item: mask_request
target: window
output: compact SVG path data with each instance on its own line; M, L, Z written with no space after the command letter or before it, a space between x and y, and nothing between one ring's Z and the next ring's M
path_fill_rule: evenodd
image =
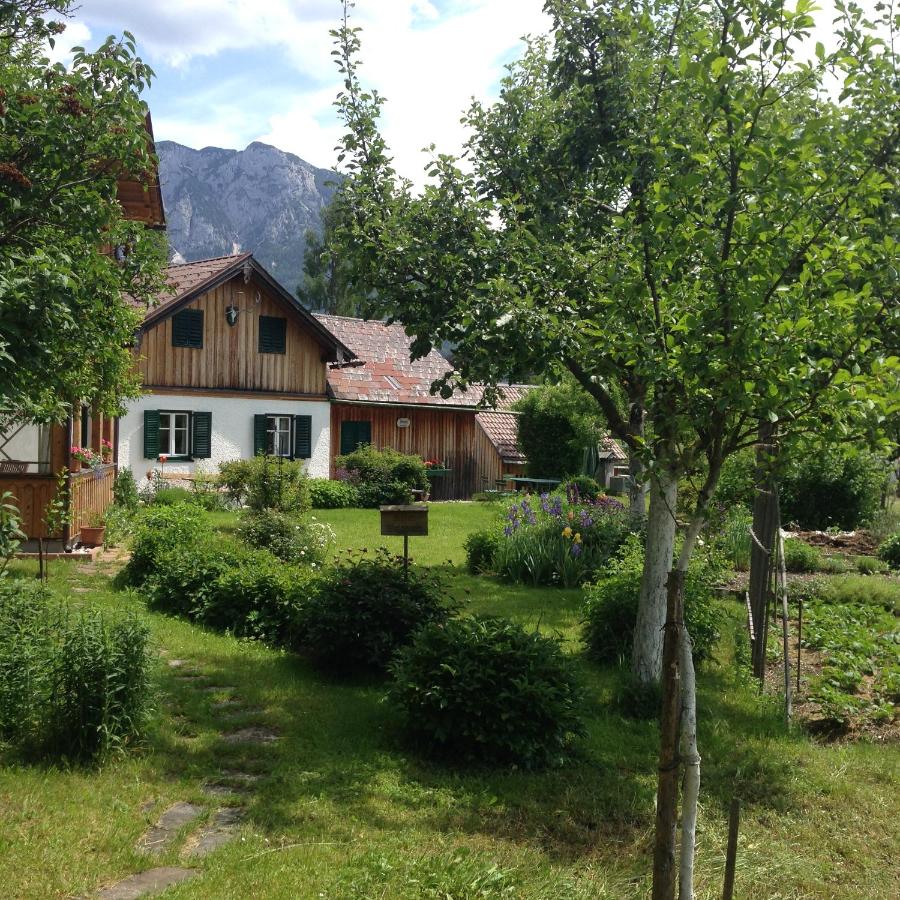
M159 412L159 455L178 456L187 456L189 452L189 412Z
M203 311L196 309L185 309L172 316L172 347L203 348Z
M258 348L260 353L286 353L286 318L264 316L260 315L259 320L259 343Z
M91 411L90 406L82 405L80 417L80 447L85 448L90 447L91 433Z
M291 416L267 416L267 438L266 453L274 456L291 457Z
M346 421L341 424L340 445L340 454L344 455L352 452L360 446L364 444L371 444L371 421Z

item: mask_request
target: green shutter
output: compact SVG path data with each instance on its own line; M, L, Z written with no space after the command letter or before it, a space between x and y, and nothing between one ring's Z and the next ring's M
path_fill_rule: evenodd
M371 421L344 421L341 426L340 454L343 455L350 453L357 449L361 444L371 444Z
M254 415L253 428L253 449L254 455L265 454L267 445L267 416L264 414L260 415Z
M309 415L298 415L294 417L294 448L293 457L300 459L309 459L311 456L311 427L312 417Z
M158 410L144 410L144 457L148 459L157 459L160 451L159 442L159 430L160 418Z
M194 459L209 459L211 455L211 412L193 412L192 417L192 445L191 452Z
M203 348L203 310L187 309L175 314L172 318L172 346L177 347Z
M259 318L259 333L258 350L262 353L286 353L286 319L281 317L261 316Z

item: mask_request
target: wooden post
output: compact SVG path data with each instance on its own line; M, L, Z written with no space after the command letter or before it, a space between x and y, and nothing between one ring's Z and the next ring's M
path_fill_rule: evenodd
M667 590L667 614L664 631L662 670L662 688L663 692L660 727L660 742L652 894L653 900L673 900L675 895L676 877L675 853L678 809L679 758L678 754L681 708L681 680L679 647L681 638L684 572L674 568L668 573Z
M798 696L801 688L801 658L802 636L802 624L803 600L801 596L798 600L798 637L797 660L796 687Z
M783 644L784 669L785 709L785 722L789 725L792 718L792 703L790 669L789 637L788 624L788 599L786 573L786 567L784 555L784 542L781 532L779 515L777 550L779 592L781 597L781 605Z
M723 900L732 900L734 887L740 812L740 802L739 798L733 798L730 805L729 818L728 840L726 853L725 876L723 891Z

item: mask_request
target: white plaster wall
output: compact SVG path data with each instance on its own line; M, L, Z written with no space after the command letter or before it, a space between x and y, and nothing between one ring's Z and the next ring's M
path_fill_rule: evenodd
M253 416L257 414L311 415L312 453L305 470L313 477L329 477L330 407L328 401L278 400L261 397L245 398L166 394L148 394L129 404L126 414L120 419L118 464L129 467L138 483L145 479L147 470L158 466L158 462L143 457L143 422L145 409L172 411L209 411L212 415L211 457L193 462L166 462L165 473L216 472L219 463L240 458L253 457Z
M49 426L40 426L31 424L13 423L0 433L0 459L6 459L30 462L28 472L38 472L38 462L49 463Z

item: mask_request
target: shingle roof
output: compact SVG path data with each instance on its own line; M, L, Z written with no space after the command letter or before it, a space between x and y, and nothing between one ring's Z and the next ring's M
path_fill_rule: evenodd
M157 314L160 310L181 299L187 294L199 294L207 283L212 284L233 268L236 272L253 254L247 253L211 258L182 264L170 265L166 271L166 279L167 289L157 294L148 311L148 317L157 318Z
M608 436L601 439L598 443L598 448L600 452L609 454L608 458L618 461L626 461L629 457L619 442Z
M505 463L523 464L527 459L517 445L517 433L518 417L515 413L488 410L477 414L475 418Z

